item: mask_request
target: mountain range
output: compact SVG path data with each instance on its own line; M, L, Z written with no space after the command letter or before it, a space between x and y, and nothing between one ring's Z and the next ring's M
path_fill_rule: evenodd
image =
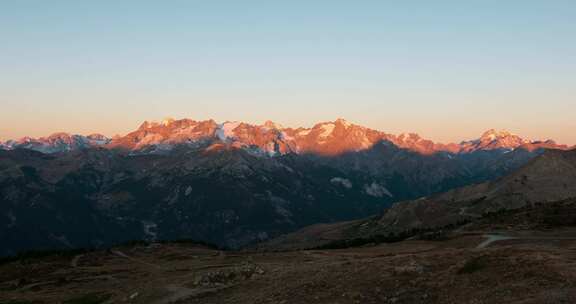
M99 134L84 136L65 133L56 133L47 137L37 138L24 137L18 140L9 140L0 144L3 149L16 149L21 148L34 150L45 153L55 153L97 147L126 150L136 153L162 153L172 149L178 145L199 145L208 142L242 148L258 153L266 154L271 156L292 153L302 154L309 153L324 155L334 155L365 150L382 141L387 141L400 148L428 155L441 152L452 153L468 153L481 150L511 150L521 147L530 151L540 148L568 149L567 145L560 145L551 140L541 141L527 140L505 131L487 130L479 139L461 142L460 144L447 144L435 143L412 133L408 134L394 135L353 124L343 119L337 119L336 121L319 123L311 128L285 128L269 120L262 125L254 125L238 122L227 122L219 124L212 120L203 121L166 119L161 122L145 122L136 130L124 136L117 136L111 139Z
M318 124L311 128L284 128L271 122L259 126L242 123L166 119L162 122L145 122L134 132L110 139L100 135L83 136L60 133L49 137L5 142L0 150L0 241L3 245L0 255L13 254L22 250L105 246L135 239L158 240L195 239L235 248L266 240L309 225L358 219L388 210L394 203L432 195L460 187L495 180L525 165L548 149L567 150L567 146L548 141L529 141L507 132L487 131L478 139L455 144L438 144L413 134L397 136L352 124L342 119Z

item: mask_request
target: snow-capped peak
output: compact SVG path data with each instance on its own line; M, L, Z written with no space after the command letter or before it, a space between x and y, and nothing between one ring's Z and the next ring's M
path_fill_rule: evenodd
M168 117L163 119L162 124L164 126L170 126L173 122L174 124L175 119L171 118L172 117Z
M518 136L505 130L502 130L498 131L494 129L491 129L483 133L480 139L484 141L495 141L493 140L509 137L518 137Z
M157 127L159 124L157 122L153 122L145 121L140 125L139 130L149 129L155 127Z
M335 122L335 124L338 124L344 126L346 128L350 127L351 125L352 127L352 124L346 120L342 118L338 118Z
M267 120L262 126L264 129L269 130L281 130L285 128L281 125L270 120Z
M108 144L111 140L100 134L93 134L89 136L75 135L62 132L58 132L46 137L36 138L24 137L16 141L10 140L3 144L2 143L2 148L7 149L28 149L46 153L53 153L69 151L81 149Z
M468 152L478 150L512 150L525 145L533 143L532 141L524 139L510 132L506 131L499 131L491 129L482 134L480 138L476 140L463 142L460 146L462 152Z

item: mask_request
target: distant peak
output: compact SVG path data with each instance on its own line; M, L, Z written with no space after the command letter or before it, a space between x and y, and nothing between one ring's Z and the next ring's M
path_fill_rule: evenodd
M348 127L352 125L352 124L345 119L343 118L338 118L337 120L336 118L335 124L344 125L342 126Z
M270 120L267 120L263 125L263 127L270 129L274 129L278 130L283 129L283 126L274 122Z
M64 132L56 132L48 136L48 138L66 138L71 136L71 134Z
M410 132L412 133L403 133L398 136L398 138L405 140L410 140L417 141L421 139L420 135L416 133Z
M175 122L176 120L170 117L165 117L160 123L155 121L145 121L140 125L139 129L141 130L148 129L161 126L169 126Z
M504 138L514 136L514 137L518 136L506 130L499 130L491 129L484 132L481 137L482 140L488 140L492 141L500 138Z
M171 124L175 122L175 119L174 119L170 117L167 117L163 119L162 124L162 125L166 126L170 126Z
M157 124L157 123L146 121L145 121L140 125L139 129L142 130L151 128L158 125Z

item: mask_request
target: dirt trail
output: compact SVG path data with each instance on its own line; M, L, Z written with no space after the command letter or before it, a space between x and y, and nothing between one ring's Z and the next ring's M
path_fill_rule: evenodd
M213 292L218 290L222 288L190 288L183 286L175 284L169 284L164 286L164 289L170 293L161 299L152 302L150 303L157 304L166 304L175 303L181 300L201 295L208 292ZM121 251L117 250L112 250L112 253L117 256L124 258L136 263L151 267L156 271L161 270L169 270L159 265L146 262L136 258L130 256Z
M518 238L516 237L509 236L497 234L487 234L483 236L483 237L487 238L475 248L480 249L481 249L485 248L489 246L493 243L500 241L516 239Z
M78 263L80 259L85 255L83 254L78 254L80 255L76 255L71 261L70 265L73 269L74 268L78 267Z
M550 241L571 240L576 240L576 237L544 236L512 236L501 234L486 234L482 236L486 238L483 242L476 246L477 249L481 249L486 248L492 244L496 242L508 240L522 240L539 241L546 240Z
M146 265L160 270L166 270L166 269L159 265L146 262L140 260L127 255L124 253L118 250L112 250L112 253L118 256L140 264Z

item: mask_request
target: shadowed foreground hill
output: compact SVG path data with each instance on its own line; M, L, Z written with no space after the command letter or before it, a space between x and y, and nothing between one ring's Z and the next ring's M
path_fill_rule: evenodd
M260 246L264 248L282 249L295 248L308 248L348 239L367 238L374 236L399 235L409 236L411 231L435 229L463 224L479 218L486 214L497 213L506 210L512 210L534 205L555 202L576 197L576 150L566 151L549 150L518 170L497 180L456 189L440 194L395 204L381 215L367 219L341 223L317 225L305 228L297 232L280 237Z
M81 303L128 303L151 304L176 303L229 304L275 304L279 303L344 304L364 303L371 304L440 304L452 303L569 304L576 300L576 237L576 232L573 228L525 238L495 242L484 248L478 248L478 244L487 244L482 234L453 235L443 241L410 240L391 244L334 250L317 250L282 252L224 252L200 246L181 244L163 244L117 247L110 250L29 259L0 264L0 303L22 304Z

